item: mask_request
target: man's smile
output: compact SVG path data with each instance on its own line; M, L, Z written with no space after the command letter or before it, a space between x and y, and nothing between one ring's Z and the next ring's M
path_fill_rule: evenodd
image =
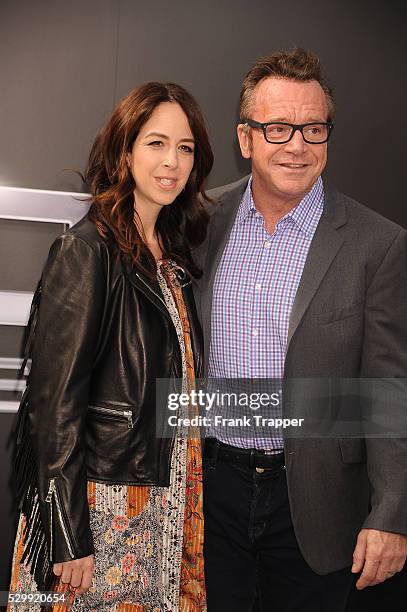
M290 162L285 163L283 162L276 164L285 168L292 169L301 169L305 168L309 166L309 164L301 163L288 163Z

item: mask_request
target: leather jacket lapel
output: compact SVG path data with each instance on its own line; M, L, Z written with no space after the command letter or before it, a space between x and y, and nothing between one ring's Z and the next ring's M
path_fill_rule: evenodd
M130 266L130 264L124 262L122 263L124 274L132 285L144 294L151 303L156 307L171 321L171 318L163 298L158 282L149 278L141 272Z

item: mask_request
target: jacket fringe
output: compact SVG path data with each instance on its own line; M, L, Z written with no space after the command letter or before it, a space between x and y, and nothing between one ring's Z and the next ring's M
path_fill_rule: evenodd
M13 432L14 436L14 453L13 464L19 508L25 518L25 525L23 536L24 548L21 563L26 562L40 592L51 590L55 577L52 570L53 564L49 557L49 551L46 536L40 515L39 496L37 479L38 469L29 434L29 421L28 417L30 390L28 377L28 382L20 403ZM42 284L40 279L35 292L31 306L29 318L24 337L22 354L23 360L20 372L20 379L24 377L27 362L31 358L42 288Z
M22 355L23 359L19 374L19 378L22 379L25 374L25 369L28 361L31 357L35 334L39 307L42 291L42 277L38 283L34 294L30 309L28 322L25 328L24 339L23 337Z

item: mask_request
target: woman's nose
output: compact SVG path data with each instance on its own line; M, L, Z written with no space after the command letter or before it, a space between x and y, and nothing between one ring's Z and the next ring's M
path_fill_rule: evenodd
M168 168L176 168L178 164L178 158L177 151L175 150L169 149L166 153L166 154L163 161L163 166L167 167Z

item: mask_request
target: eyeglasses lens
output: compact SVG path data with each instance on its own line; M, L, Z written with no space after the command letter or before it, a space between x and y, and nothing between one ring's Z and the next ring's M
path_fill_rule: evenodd
M268 124L266 131L266 138L269 142L276 143L285 142L290 140L292 136L293 130L292 126L279 124ZM305 126L302 129L303 136L306 141L314 143L321 143L327 140L329 133L329 127L325 124L316 123Z

